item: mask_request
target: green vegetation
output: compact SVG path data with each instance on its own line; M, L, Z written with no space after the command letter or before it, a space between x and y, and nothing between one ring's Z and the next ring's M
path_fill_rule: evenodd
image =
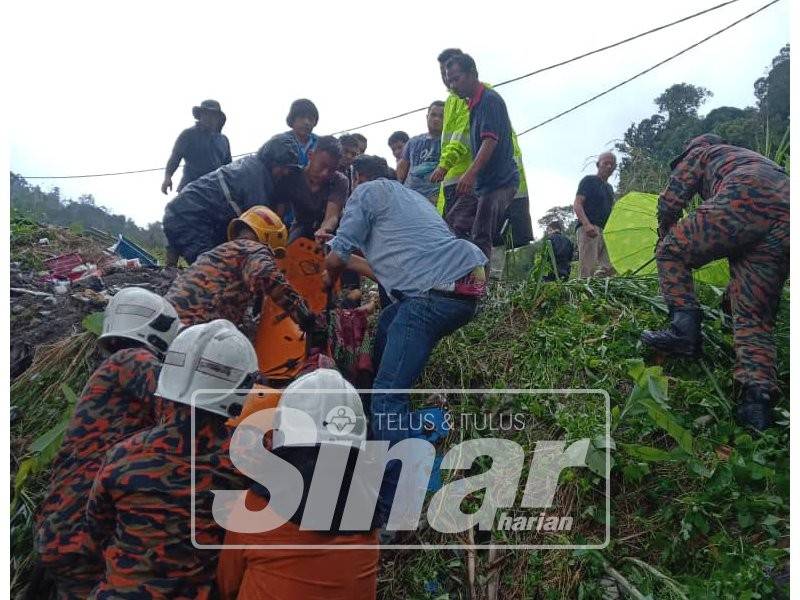
M12 593L22 591L35 558L32 547L35 514L46 490L49 478L49 465L56 456L77 398L74 390L81 391L90 373L98 330L96 313L84 319L84 332L63 339L52 345L37 348L33 363L11 386L10 393L11 404L18 412L19 418L12 426L11 449L13 496L11 508L11 559Z
M45 192L38 186L31 185L22 177L12 172L10 176L10 204L17 214L35 222L46 223L71 228L76 235L90 228L96 228L114 235L122 234L146 248L155 250L165 248L166 242L160 222L151 223L145 228L138 227L132 220L122 215L111 214L105 207L96 205L94 198L90 195L81 195L77 201L62 198L59 188L54 188L49 192Z
M467 598L465 590L474 586L483 599L492 585L498 585L503 598L601 598L610 571L619 575L647 598L781 598L771 577L788 563L789 472L788 415L784 410L780 426L763 436L752 436L732 423L731 334L717 305L721 290L702 285L697 286L708 318L704 325L706 356L701 362L673 361L647 366L655 357L643 355L638 339L641 329L664 326L666 313L655 278L621 278L542 283L535 272L526 283L497 289L476 321L443 341L431 359L422 384L426 387L501 388L601 388L609 392L612 408L611 545L604 551L398 552L387 554L381 597L394 598L398 589L413 598ZM555 432L570 438L584 434L592 413L569 410L570 419L552 409L550 401L521 397L518 404L501 409L534 413L541 436ZM598 500L588 490L599 480L596 472L578 469L562 474L559 491L587 509ZM789 322L787 301L782 303L777 333L781 383L788 399ZM452 407L455 413L499 410L489 398L479 402L469 399ZM474 561L476 576L470 583L469 562ZM438 541L426 531L424 542ZM509 533L494 531L495 539Z
M705 285L697 285L706 317L704 325L706 356L700 361L659 361L641 349L639 332L666 324L666 310L653 277L627 277L547 283L541 281L553 258L541 248L534 270L524 281L496 286L475 321L444 340L435 351L419 386L431 388L598 388L608 391L611 404L611 543L605 550L569 551L470 551L384 552L379 584L380 598L442 599L446 598L529 599L602 599L609 585L621 585L633 598L666 599L704 598L748 600L784 597L774 580L788 565L789 529L789 440L787 402L782 402L778 427L757 437L736 426L732 419L732 344L729 319L718 309L722 290ZM37 349L32 366L11 385L11 403L22 415L12 426L12 469L11 552L12 596L17 597L31 573L33 517L47 485L49 463L56 453L75 395L90 374L97 319L84 322L86 331ZM757 105L744 109L721 107L700 118L697 110L711 91L684 83L672 86L655 100L660 112L630 127L620 145L620 195L633 189L659 193L668 175L668 162L688 138L711 130L789 166L788 103L789 46L785 46L766 75L754 83ZM596 434L603 421L590 403L566 405L553 395L518 395L510 401L489 395L467 396L450 404L454 414L523 412L535 416L535 425L507 436L530 447L538 439L592 439L592 468L564 470L559 483L558 500L579 507L577 534L594 540L606 527L598 485L605 476L604 446ZM150 249L163 248L163 234L157 222L142 230L123 216L109 214L86 195L75 202L63 200L57 188L47 193L11 173L11 254L27 268L41 269L42 254L33 246L50 232L36 221L70 226L76 234L93 227L134 238ZM787 291L777 323L778 371L785 398L789 396L789 307ZM488 536L466 533L462 542L524 542L517 532L495 531ZM575 220L570 206L552 208L540 225L557 216L568 226ZM426 528L412 543L438 543L446 540ZM457 429L451 438L475 437L475 429ZM479 507L482 495L468 497L467 506ZM489 467L476 461L475 472Z
M789 170L789 80L790 48L787 43L773 60L768 72L753 83L756 106L742 109L733 107L718 107L703 117L698 116L698 109L713 93L705 88L685 83L675 84L654 100L659 112L630 126L616 147L622 154L618 195L622 196L630 191L659 193L668 181L670 160L681 153L683 145L688 139L704 133L715 132L734 144L756 150Z

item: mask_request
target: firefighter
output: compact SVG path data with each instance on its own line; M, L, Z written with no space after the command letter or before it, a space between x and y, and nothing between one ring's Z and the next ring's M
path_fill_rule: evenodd
M34 587L46 579L54 584L59 598L86 598L102 573L102 564L98 550L88 543L83 521L87 496L107 450L138 431L155 425L158 409L154 392L163 354L176 335L180 324L176 310L162 297L141 288L124 288L111 299L105 313L103 328L98 344L103 351L110 353L88 380L65 432L61 448L53 464L49 489L41 507L35 539L35 545L45 577L34 578Z
M269 598L284 600L324 599L328 600L375 599L379 552L377 530L368 519L361 530L348 530L342 524L345 506L355 504L354 495L368 503L370 488L353 476L360 445L365 441L367 427L362 402L357 391L335 369L319 368L298 378L284 390L277 405L276 430L267 432L267 444L272 452L297 470L302 478L303 495L300 504L287 509L279 499L266 508L268 498L279 498L302 482L280 477L267 483L269 490L255 482L248 491L247 505L250 510L272 510L283 524L270 530L245 533L228 530L216 573L222 600ZM349 455L343 472L320 477L317 467L318 460L331 471L337 470L320 457L326 448L344 446ZM339 493L329 495L330 504L312 504L308 496L321 480L327 489L339 485ZM341 418L346 425L339 429L331 424L331 414L347 413ZM327 525L313 518L321 510L332 517ZM308 419L293 419L286 412L288 408L301 413ZM276 545L290 545L296 548L268 548ZM241 518L250 526L251 518L244 514ZM263 430L258 426L259 438L263 437ZM327 548L306 548L302 546L323 546ZM254 546L242 550L236 546ZM240 427L250 427L246 420Z
M161 423L116 445L109 451L92 487L86 512L86 525L95 547L103 549L104 570L100 581L88 597L92 599L131 598L141 599L188 598L205 600L214 597L217 550L196 547L218 545L223 542L224 531L216 522L212 513L214 490L234 490L246 487L246 482L237 474L228 456L229 435L226 420L240 411L245 397L236 392L251 388L257 377L257 358L250 341L227 320L214 321L186 328L175 339L167 352L155 392L162 400Z
M681 155L673 161L671 178L658 203L659 242L656 254L661 289L671 315L671 327L662 331L644 331L641 337L643 343L657 350L677 356L696 357L702 353L701 323L702 313L693 289L692 270L720 258L729 259L731 278L729 289L732 308L735 354L734 380L738 383L736 417L741 425L763 431L773 423L773 407L778 393L775 345L773 335L776 313L789 266L789 177L781 167L755 152L728 144L716 134L705 134L690 140ZM704 200L694 213L681 220L682 212L696 193Z
M260 298L269 296L306 332L315 332L322 327L320 317L311 312L305 302L287 281L275 263L275 254L284 255L288 232L279 217L269 208L256 205L231 222L228 228L228 241L201 255L196 262L179 276L167 292L166 297L175 307L184 325L198 324L217 319L226 319L240 326L247 311L255 304L260 307Z

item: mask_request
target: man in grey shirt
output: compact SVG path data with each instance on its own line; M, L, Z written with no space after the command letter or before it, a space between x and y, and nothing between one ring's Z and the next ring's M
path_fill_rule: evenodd
M434 206L438 199L439 185L430 181L430 176L436 168L440 159L442 130L444 111L444 101L434 101L428 108L427 119L428 133L419 135L412 138L406 143L397 166L397 179L408 187L425 196Z
M346 267L376 279L387 291L394 302L381 311L375 339L375 363L378 368L373 388L380 390L412 388L434 348L441 339L468 323L474 315L478 299L485 291L487 257L470 241L456 238L432 205L425 198L396 181L385 179L389 167L381 157L362 155L355 160L356 187L345 208L336 236L329 242L331 251L326 258L326 266L331 282ZM407 393L374 393L371 406L371 427L374 440L389 440L391 445L418 434L412 427L422 425L409 419L410 401ZM379 520L383 524L388 518L400 471L396 465L388 468L378 502ZM353 255L359 249L365 258Z

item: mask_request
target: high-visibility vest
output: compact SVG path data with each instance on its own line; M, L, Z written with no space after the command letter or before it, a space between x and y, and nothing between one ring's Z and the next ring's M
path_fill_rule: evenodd
M470 140L470 115L466 101L451 92L445 102L439 166L447 171L441 186L437 206L441 215L444 210L444 187L455 184L458 180L467 170L473 162L472 150ZM520 179L519 185L515 198L528 196L527 186L521 154L516 135L512 128L512 142L515 162L519 171ZM489 84L484 84L487 88L491 88Z

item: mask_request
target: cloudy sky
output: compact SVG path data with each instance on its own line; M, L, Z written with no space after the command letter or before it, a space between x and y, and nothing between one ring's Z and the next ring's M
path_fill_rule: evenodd
M43 2L31 0L10 6L6 46L14 53L10 65L10 169L26 176L86 174L163 167L178 132L192 124L191 107L206 98L218 99L229 117L225 130L235 154L254 151L273 134L286 129L284 119L293 98L310 97L322 113L316 133L338 131L446 98L435 57L441 49L456 46L474 55L483 81L498 82L581 53L718 4L720 0L618 0L604 3L572 0L543 4L504 1L458 3L460 14L451 11L452 3L404 2L247 3L241 2ZM670 63L583 108L520 138L535 221L550 207L572 202L579 178L593 171L593 157L613 145L629 125L656 112L652 100L672 83L685 82L703 86L715 93L702 112L724 105L741 107L754 104L752 85L789 38L789 1L783 1ZM767 0L741 0L717 11L588 59L499 88L519 132L633 75L765 4ZM30 180L47 188L58 184L65 198L92 193L98 203L143 225L161 218L167 198L159 192L162 171L143 174L68 180ZM424 113L360 130L369 139L368 151L392 159L385 141L396 128L414 135L425 131Z

